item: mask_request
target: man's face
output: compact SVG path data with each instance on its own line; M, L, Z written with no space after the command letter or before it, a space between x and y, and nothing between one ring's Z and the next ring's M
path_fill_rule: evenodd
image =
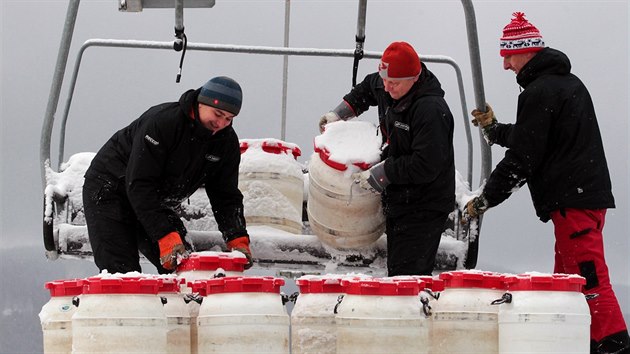
M418 76L410 79L390 79L382 78L383 82L385 91L388 92L391 97L396 100L399 99L409 92L414 83L418 80Z
M527 64L536 53L528 53L524 53L518 54L508 55L503 58L503 66L504 70L512 70L517 75L523 67Z
M201 123L205 128L209 130L214 134L228 126L229 126L235 116L231 113L205 104L199 103L198 106L199 115L199 119Z

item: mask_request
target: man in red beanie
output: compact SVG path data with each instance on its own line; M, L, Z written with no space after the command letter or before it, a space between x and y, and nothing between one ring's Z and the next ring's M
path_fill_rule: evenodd
M178 102L163 103L149 109L131 124L115 133L97 153L86 173L83 189L83 200L86 222L95 262L100 271L106 270L111 273L141 272L138 250L156 267L159 273L169 273L175 270L179 261L191 247L185 241L186 229L176 211L185 200L200 187L204 186L216 220L228 249L243 252L251 265L251 255L243 210L243 197L238 188L238 169L240 161L240 151L238 138L232 126L233 119L241 111L242 93L240 85L231 78L220 76L211 79L198 89L192 89L182 94Z
M544 222L552 220L556 236L554 273L578 274L587 279L584 290L591 313L591 353L630 353L630 342L626 325L611 285L607 266L605 262L602 231L604 226L606 210L615 206L605 154L592 100L584 84L570 72L571 66L568 57L558 50L546 47L539 30L528 21L523 13L517 12L511 22L504 28L500 43L500 54L503 58L504 69L515 71L517 83L524 89L519 96L516 121L513 125L498 123L490 107L484 112L473 110L473 123L480 126L487 142L508 148L503 159L499 162L487 181L482 194L469 202L465 214L476 216L501 203L523 184L528 184L537 215Z
M392 42L384 52L377 72L369 75L346 95L340 105L320 118L320 130L327 123L341 119L346 120L361 114L372 106L378 106L379 122L383 140L382 161L368 170L353 175L355 182L365 189L382 194L383 209L386 217L387 253L388 276L405 275L431 275L434 268L437 251L448 216L455 206L455 174L453 144L453 117L444 98L444 92L436 76L422 63L413 47L405 42Z

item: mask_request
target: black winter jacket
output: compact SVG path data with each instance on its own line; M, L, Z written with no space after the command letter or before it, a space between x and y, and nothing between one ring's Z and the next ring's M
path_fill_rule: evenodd
M432 211L451 212L455 207L455 173L453 143L454 124L452 115L444 97L444 93L438 80L423 63L419 79L405 96L395 101L384 89L383 82L378 73L370 74L348 94L344 98L352 107L358 116L372 106L378 106L379 123L386 146L382 157L385 161L385 173L391 183L382 194L386 216L395 216L417 211Z
M247 236L243 211L243 197L238 188L238 171L240 160L239 139L231 125L214 135L191 116L198 117L197 102L198 90L189 90L183 94L178 102L165 103L152 107L128 126L115 133L97 153L86 173L86 178L100 178L122 186L118 191L126 195L138 219L149 236L156 241L172 231L187 232L175 211L185 199L204 184L216 220L226 242L240 236Z
M499 124L490 133L490 140L508 149L489 178L483 192L490 206L495 206L507 198L515 190L527 182L538 217L545 222L550 219L550 212L566 208L595 209L614 208L614 200L611 190L611 183L601 137L591 97L585 85L574 75L570 73L571 66L568 57L558 50L546 48L539 52L524 66L516 77L518 84L524 88L518 99L517 116L515 124Z

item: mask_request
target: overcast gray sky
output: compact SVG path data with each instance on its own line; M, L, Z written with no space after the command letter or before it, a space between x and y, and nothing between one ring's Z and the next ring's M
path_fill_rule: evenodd
M572 61L573 71L586 83L594 100L610 168L617 208L608 212L605 233L606 250L612 277L626 314L629 306L629 259L628 73L628 1L559 1L500 1L475 1L486 97L502 122L514 121L519 88L512 72L503 71L497 42L513 11L523 11L540 30L547 45L564 51ZM96 151L114 131L127 124L153 104L175 100L188 88L197 88L214 75L230 75L242 84L245 104L234 125L241 138L280 138L282 58L278 56L258 56L190 51L186 54L181 84L175 83L180 54L173 51L91 48L85 54L69 117L65 159L75 152ZM39 139L68 1L44 1L1 0L2 29L1 152L1 218L0 247L22 244L42 245L42 195L39 170ZM366 50L381 51L393 40L408 40L421 54L442 54L454 58L463 70L469 111L474 103L463 11L460 1L371 1L367 7ZM551 272L553 261L553 230L551 224L541 224L535 216L526 187L502 205L490 211L484 220L478 266L487 270L519 272L526 271ZM298 144L303 152L302 163L310 157L320 115L338 104L351 85L352 59L290 57L287 141ZM185 11L184 23L189 42L275 46L283 44L284 0L216 1L215 8ZM80 6L67 73L71 72L79 45L91 38L141 39L166 41L173 40L174 14L173 10L146 10L141 13L119 13L115 0L84 0ZM354 49L358 1L292 0L290 46ZM465 144L457 85L451 67L429 63L429 68L440 77L456 120L456 147L458 170L465 171ZM360 78L376 69L376 61L362 60L359 72ZM68 88L64 85L57 115L61 115ZM503 150L493 146L494 164L503 156ZM479 167L475 166L474 188L478 185ZM375 109L364 116L375 123ZM53 142L53 157L56 153L57 141Z

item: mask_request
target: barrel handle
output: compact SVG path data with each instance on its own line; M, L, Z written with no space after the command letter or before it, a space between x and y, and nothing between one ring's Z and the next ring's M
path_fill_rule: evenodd
M432 313L431 312L431 307L429 304L429 299L426 297L422 296L420 297L420 301L422 304L422 308L424 313L426 317L430 317Z
M504 293L502 297L499 299L492 301L491 305L499 305L505 303L511 303L512 301L512 294L510 293Z
M335 304L334 310L334 314L338 314L338 306L340 305L344 298L344 294L342 294L338 296L336 306Z

